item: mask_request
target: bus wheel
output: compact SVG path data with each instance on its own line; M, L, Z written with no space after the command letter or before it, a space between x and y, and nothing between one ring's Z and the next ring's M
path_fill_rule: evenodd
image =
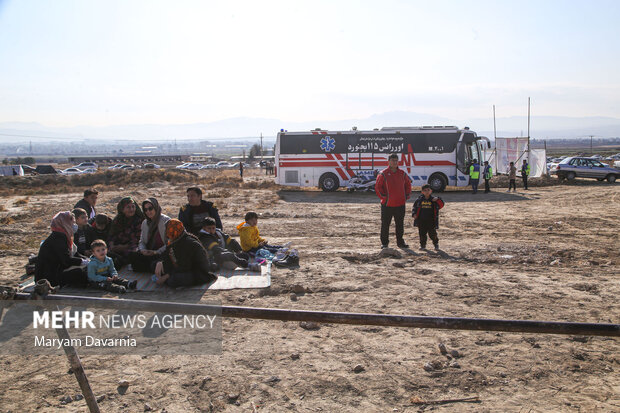
M334 191L338 189L339 185L339 181L337 176L332 173L325 173L320 177L319 182L319 186L323 191L328 192Z
M434 173L436 174L432 174L429 178L428 183L433 191L434 192L442 192L446 189L447 183L446 179L443 175L439 173Z

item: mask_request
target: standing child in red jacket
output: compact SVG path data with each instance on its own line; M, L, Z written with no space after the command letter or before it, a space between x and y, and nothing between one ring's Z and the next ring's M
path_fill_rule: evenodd
M411 180L406 172L398 168L398 154L391 154L388 158L389 167L380 172L376 179L375 190L381 201L381 234L380 236L382 248L387 248L389 243L389 229L394 216L397 244L399 248L409 248L403 239L404 233L405 204L411 193Z
M414 227L418 227L420 242L420 249L425 250L427 241L427 233L433 242L435 250L439 250L439 242L437 233L439 218L439 210L445 205L441 198L433 196L431 186L427 184L422 186L421 192L422 194L414 203L412 214L414 218Z

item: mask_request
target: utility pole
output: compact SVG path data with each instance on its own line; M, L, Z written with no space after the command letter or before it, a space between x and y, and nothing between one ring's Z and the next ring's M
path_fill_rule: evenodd
M593 135L590 135L591 141L590 145L591 149L591 157L593 154Z

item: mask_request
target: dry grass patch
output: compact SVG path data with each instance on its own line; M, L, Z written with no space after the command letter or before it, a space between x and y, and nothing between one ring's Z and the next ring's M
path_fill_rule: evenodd
M16 206L20 206L25 205L31 200L29 199L31 198L27 197L16 201L14 204Z

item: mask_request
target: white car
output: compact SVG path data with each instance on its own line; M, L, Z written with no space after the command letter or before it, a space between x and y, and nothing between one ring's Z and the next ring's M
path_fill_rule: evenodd
M71 167L61 171L61 173L66 175L81 174L83 173L83 171L75 167Z
M96 173L97 171L98 170L91 168L89 168L84 170L83 169L82 173Z
M216 164L215 165L216 168L229 168L233 165L232 164L226 161L221 161Z
M216 164L206 164L201 167L201 169L212 169L216 168Z
M98 168L97 164L93 162L83 162L73 167L81 170L86 169L93 169L97 170Z
M113 166L108 167L108 169L112 170L113 169L118 169L125 165L123 164L116 164Z
M199 163L186 163L175 167L178 169L197 170L201 169L201 168L203 165Z

